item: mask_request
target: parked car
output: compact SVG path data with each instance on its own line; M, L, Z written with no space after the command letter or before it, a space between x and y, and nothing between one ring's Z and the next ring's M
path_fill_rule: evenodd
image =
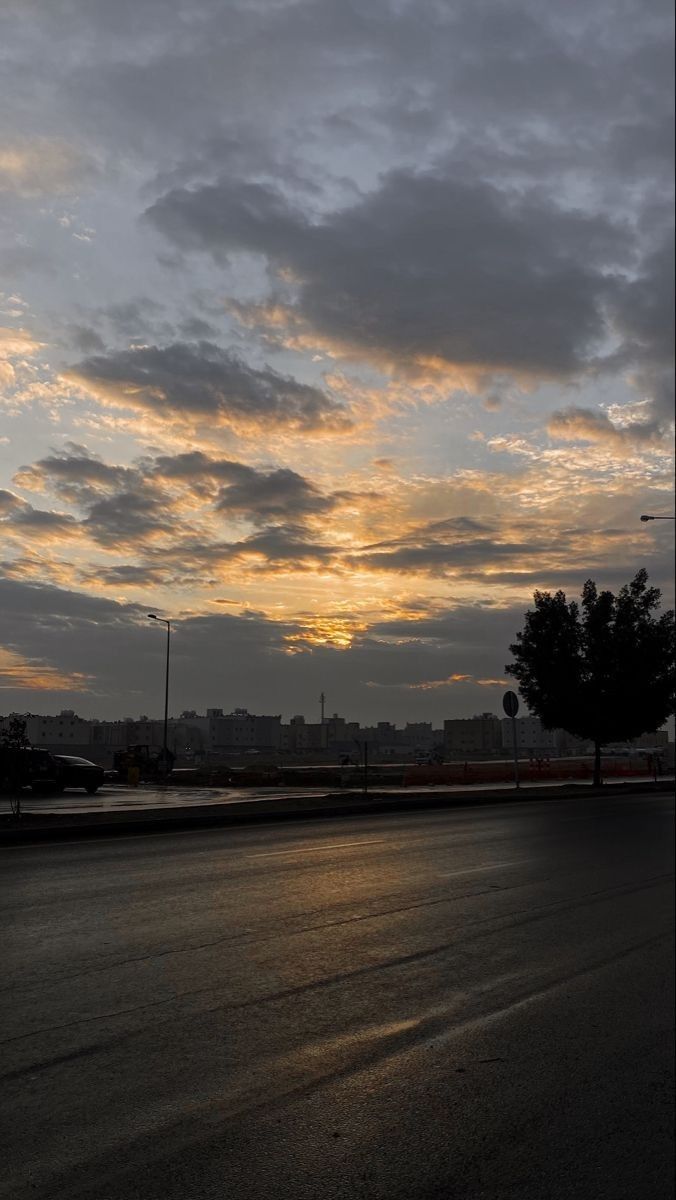
M84 788L88 794L94 794L103 783L105 773L103 768L84 758L57 754L52 756L57 764L59 775L59 789L72 788Z

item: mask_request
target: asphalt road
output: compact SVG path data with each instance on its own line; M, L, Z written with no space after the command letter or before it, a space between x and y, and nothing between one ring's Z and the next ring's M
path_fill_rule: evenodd
M659 1200L673 1195L673 803L669 797L627 796L437 812L13 847L0 851L3 957L2 1055L3 1196L15 1200L209 1200L478 1199L564 1200Z

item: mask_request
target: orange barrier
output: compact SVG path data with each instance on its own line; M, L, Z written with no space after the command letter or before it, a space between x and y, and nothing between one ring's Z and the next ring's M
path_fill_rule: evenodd
M423 766L412 766L405 768L401 785L406 787L432 785L454 785L486 783L508 783L514 780L514 769L511 763L485 761ZM579 759L547 760L519 760L519 776L523 782L582 780L593 777L593 759ZM602 758L602 773L605 778L631 778L653 773L653 764L649 758Z

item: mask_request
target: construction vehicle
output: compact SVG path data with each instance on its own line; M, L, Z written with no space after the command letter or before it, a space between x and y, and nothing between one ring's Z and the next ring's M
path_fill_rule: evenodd
M147 782L162 782L167 780L171 773L175 757L171 751L167 750L165 759L165 753L163 748L158 749L145 744L135 744L127 747L115 753L113 759L113 768L117 775L118 781L124 783Z

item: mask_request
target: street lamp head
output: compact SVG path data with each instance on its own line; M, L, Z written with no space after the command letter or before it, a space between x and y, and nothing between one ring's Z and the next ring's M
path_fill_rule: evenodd
M148 613L147 615L149 619L152 619L160 623L163 623L170 627L171 623L169 619L160 617L156 614L152 613Z
M647 522L654 519L652 516L648 515L641 515L640 517L640 521L643 522Z

